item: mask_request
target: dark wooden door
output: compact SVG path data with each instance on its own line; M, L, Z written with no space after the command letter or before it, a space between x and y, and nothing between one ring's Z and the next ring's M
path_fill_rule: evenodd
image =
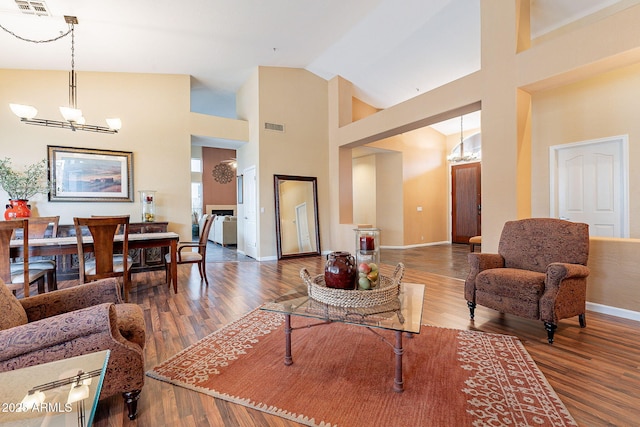
M452 166L452 243L468 243L470 237L481 235L481 165L479 162Z

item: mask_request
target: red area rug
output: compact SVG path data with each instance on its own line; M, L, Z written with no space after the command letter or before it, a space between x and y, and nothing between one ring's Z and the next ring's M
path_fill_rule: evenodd
M294 365L283 365L284 347L283 315L255 310L215 332L147 372L150 377L312 426L408 426L578 426L519 340L510 336L423 326L420 334L404 340L404 393L393 392L394 354L390 346L365 328L341 324L334 324L293 331L292 349ZM296 328L314 320L294 316L291 323Z

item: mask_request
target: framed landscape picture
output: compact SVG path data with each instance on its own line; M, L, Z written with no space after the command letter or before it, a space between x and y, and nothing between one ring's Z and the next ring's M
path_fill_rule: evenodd
M51 189L49 196L49 201L94 202L134 202L133 189L132 152L52 146L48 146L48 156L49 178Z

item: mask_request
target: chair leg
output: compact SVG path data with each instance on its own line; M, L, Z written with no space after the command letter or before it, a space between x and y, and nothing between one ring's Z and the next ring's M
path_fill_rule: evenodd
M127 406L128 412L128 418L133 421L137 416L137 405L141 390L136 390L132 391L123 393L123 397Z
M56 273L55 269L53 269L48 271L46 276L47 290L49 292L57 290L57 280Z
M549 344L553 344L554 338L554 334L557 327L558 326L549 322L544 322L544 325L548 335L548 340Z
M206 271L206 266L204 262L200 262L199 265L201 273L201 278L203 275L206 284L207 286L209 285L207 276Z
M470 319L473 320L474 320L474 313L476 305L476 303L474 302L468 301L467 303L470 313Z
M169 269L170 268L169 264L165 261L164 263L165 271L165 280L169 288L171 286L171 282L170 278Z
M200 262L197 263L198 270L201 280L201 281L205 279L204 274L203 276L202 263Z
M37 283L38 293L39 294L45 293L45 277L43 276L39 278L36 283Z
M585 313L583 313L579 315L579 323L581 328L585 328L586 326L586 320Z

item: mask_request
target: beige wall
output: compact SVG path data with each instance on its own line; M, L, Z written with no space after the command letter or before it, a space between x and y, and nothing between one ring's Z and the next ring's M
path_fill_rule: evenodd
M273 174L294 174L318 177L321 238L323 250L353 247L353 194L351 148L409 132L440 121L482 108L483 158L482 186L483 198L483 251L494 252L505 220L548 213L548 164L544 159L551 140L561 143L610 135L630 134L630 159L637 157L634 138L638 133L634 118L640 48L640 5L632 5L610 16L572 25L570 29L529 44L526 36L526 9L517 7L525 0L506 2L497 9L493 0L481 0L482 70L377 113L354 104L351 84L339 76L327 82L304 70L269 67L259 67L237 95L238 115L245 121L209 120L189 113L189 76L176 76L99 73L79 73L79 103L91 124L116 113L123 119L123 132L113 136L25 126L6 109L0 109L0 143L4 155L27 164L45 157L47 144L134 151L135 187L158 190L158 219L171 221L170 228L190 237L189 162L191 133L243 135L249 142L237 151L241 167L258 167L258 205L265 210L258 214L259 258L275 257L275 228ZM0 70L0 103L18 102L38 105L42 117L58 117L57 106L67 100L67 72ZM589 296L591 302L636 310L640 303L636 271L610 257L600 256L594 246ZM41 197L33 201L41 215L60 213L66 223L74 215L101 213L140 213L138 203L77 204L48 203ZM403 191L403 216L413 214L418 203ZM626 243L613 241L602 247L610 253L633 251ZM264 121L286 124L286 133L278 134L262 130ZM428 182L445 182L435 189L447 188L445 172ZM633 235L638 233L638 221L632 220ZM637 172L632 171L632 186L638 181ZM435 220L433 224L447 223L448 218ZM637 209L638 200L632 199L632 209ZM444 158L448 150L441 150L438 158ZM382 222L378 211L377 226Z
M317 177L321 250L328 250L331 246L329 235L329 200L328 163L327 82L306 70L274 67L259 67L256 72L243 87L238 96L239 116L249 121L250 134L249 142L238 150L240 167L257 165L258 223L258 258L263 260L276 258L274 174L309 176ZM263 129L265 122L285 125L285 132L281 133ZM243 206L239 205L239 229L243 229L244 221L241 213ZM243 243L239 242L239 248L243 248Z
M401 166L402 178L397 187L388 191L386 200L395 199L395 204L399 204L400 209L393 215L380 215L379 220L386 219L390 231L395 230L396 239L383 239L385 229L381 234L381 244L399 247L449 241L448 230L448 164L446 160L446 138L438 132L428 127L408 132L369 144L371 146L401 153ZM391 178L391 170L387 170L382 181L386 181L386 185L390 186L390 182L386 177ZM402 225L396 225L399 218L402 218ZM393 197L400 194L402 198Z
M407 224L405 212L406 196L403 168L404 162L402 152L389 152L376 155L376 225L380 230L380 245L390 247L403 247L405 240L405 231ZM354 250L352 245L350 251Z
M129 214L132 221L141 221L141 211L138 190L156 190L156 221L169 221L169 230L178 232L184 241L191 238L191 135L200 135L242 140L248 139L248 126L246 122L190 113L190 77L186 75L79 72L78 77L78 107L82 109L88 124L105 125L104 117L121 117L123 125L120 132L112 135L35 126L23 124L8 108L0 108L0 156L11 158L17 168L47 157L47 145L126 151L133 152L134 202L105 203L99 202L48 202L46 195L37 195L31 202L37 215L60 215L62 224L72 223L74 216ZM38 117L56 120L61 119L58 107L68 102L68 73L57 71L10 70L0 69L0 105L6 105L11 102L33 105L39 110ZM6 193L0 189L0 198L7 198Z
M516 25L527 20L527 8L520 8L521 1L506 2L498 9L491 0L481 0L482 70L392 107L348 123L347 118L353 117L352 104L346 105L354 90L342 79L334 79L329 83L330 111L330 170L341 171L342 161L340 150L383 139L482 107L483 160L482 166L483 251L495 253L504 221L538 214L548 216L548 148L551 139L560 143L611 135L630 134L630 161L636 157L633 139L637 127L631 118L636 110L633 97L637 92L636 64L640 64L640 26L634 24L640 20L640 5L632 5L612 15L572 25L570 31L560 32L535 43L527 42L528 25ZM590 302L618 307L640 307L640 293L636 271L616 264L614 259L594 255L589 264L594 279L589 282ZM349 212L343 202L350 199L338 193L331 201L332 238L339 243L351 218L341 212ZM341 181L346 181L345 177L331 174L332 185L342 190ZM611 247L621 244L624 251L628 247L622 243L612 242ZM633 172L630 181L637 182L637 172ZM611 80L610 70L617 76L617 82ZM638 224L631 226L637 234ZM637 208L635 199L631 208Z
M354 224L370 224L376 227L377 221L377 216L376 201L378 196L376 182L376 155L372 154L364 156L353 158L353 212Z
M189 76L177 75L152 75L80 72L78 76L78 107L82 109L88 124L105 125L104 118L116 116L122 119L122 130L115 135L25 125L7 108L0 108L0 139L1 155L11 158L16 166L46 158L48 145L128 151L133 152L134 203L110 203L48 202L46 195L40 195L31 200L38 215L60 215L62 224L72 223L74 216L130 214L132 221L140 221L141 211L137 190L156 190L156 212L158 221L170 221L170 230L180 233L183 238L191 237L189 98ZM61 118L58 107L68 102L68 73L55 71L0 70L0 105L6 106L10 102L34 105L39 110L38 117L57 120ZM7 199L4 191L0 190L0 198Z
M629 135L629 213L630 237L640 238L640 196L640 168L635 160L640 158L640 148L636 142L640 139L640 122L637 117L639 104L638 95L640 88L640 63L554 89L539 92L533 95L533 122L532 134L535 144L533 154L533 170L537 178L532 184L533 216L548 216L550 211L550 192L549 147L558 145L622 135Z

